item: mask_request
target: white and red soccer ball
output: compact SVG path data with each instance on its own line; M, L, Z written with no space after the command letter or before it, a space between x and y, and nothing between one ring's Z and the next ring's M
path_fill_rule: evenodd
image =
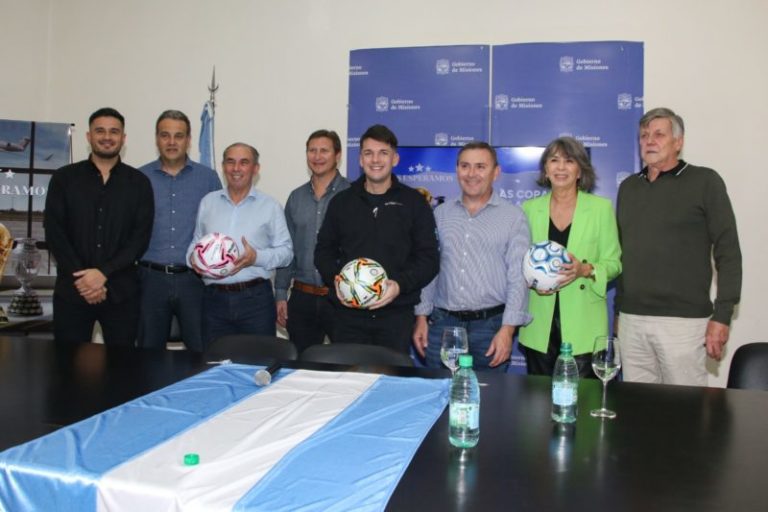
M203 236L197 241L192 252L191 257L193 264L206 276L218 279L223 278L229 275L235 267L235 263L239 256L239 250L235 241L229 236L214 232Z
M386 282L388 278L385 269L377 261L367 258L357 258L347 263L342 269L337 278L339 293L343 303L352 308L365 309L382 296L386 289Z
M560 280L562 277L559 273L564 263L571 263L572 261L567 252L566 248L557 242L551 241L544 241L533 244L526 253L523 259L522 270L528 286L540 291L547 292L556 291L559 287Z

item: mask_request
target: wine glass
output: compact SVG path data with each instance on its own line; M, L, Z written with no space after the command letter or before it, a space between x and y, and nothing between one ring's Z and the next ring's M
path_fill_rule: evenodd
M620 350L619 338L608 336L599 336L595 339L592 357L592 368L597 377L601 380L603 384L602 405L600 409L595 409L590 411L590 415L595 417L612 419L616 417L616 413L606 408L606 400L607 382L615 377L618 373L621 367Z
M451 370L452 376L458 368L458 358L460 354L468 352L468 339L465 327L446 327L443 331L441 341L441 349L440 354L443 364Z

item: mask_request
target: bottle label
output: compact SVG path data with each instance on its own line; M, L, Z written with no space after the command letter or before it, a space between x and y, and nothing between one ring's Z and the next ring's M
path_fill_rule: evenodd
M574 405L577 401L577 387L569 383L554 383L552 390L552 399L554 404L560 406L569 406Z
M449 420L451 425L457 427L473 429L479 428L479 404L463 403L451 403L449 409Z

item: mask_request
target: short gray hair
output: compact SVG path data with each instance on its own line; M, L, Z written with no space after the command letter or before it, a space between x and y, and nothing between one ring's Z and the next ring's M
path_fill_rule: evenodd
M684 134L684 122L681 116L677 115L674 111L668 108L661 107L650 110L643 115L639 122L639 126L641 129L646 127L652 121L656 119L669 119L672 126L672 133L675 138L681 138Z
M256 148L248 144L241 142L236 142L226 147L223 153L223 160L226 159L226 155L229 150L235 147L243 147L248 149L252 154L253 164L259 164L259 153Z

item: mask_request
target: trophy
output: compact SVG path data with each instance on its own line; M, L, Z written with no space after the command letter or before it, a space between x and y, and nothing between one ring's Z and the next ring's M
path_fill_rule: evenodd
M38 273L41 256L36 246L36 240L32 238L25 238L17 240L17 245L13 252L16 277L19 281L22 287L15 291L9 309L9 314L19 316L33 316L42 315L43 312L42 307L36 292L31 286L31 282Z
M13 240L9 231L4 225L0 223L0 277L2 277L7 260L11 253L11 249L13 244ZM8 318L2 307L0 307L0 324L7 323L9 322Z

